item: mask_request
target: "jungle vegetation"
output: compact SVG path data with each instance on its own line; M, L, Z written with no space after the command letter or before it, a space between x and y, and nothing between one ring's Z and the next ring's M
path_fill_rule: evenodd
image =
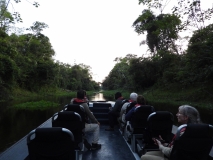
M150 56L144 56L138 57L133 54L128 54L124 57L116 57L115 60L116 64L109 74L104 80L102 84L104 89L109 90L115 90L119 88L126 90L140 92L148 97L159 101L163 99L169 100L173 99L177 101L198 102L204 102L213 107L212 103L213 93L213 24L205 25L203 24L211 18L213 11L213 7L203 11L200 4L201 0L186 0L188 1L177 0L178 4L172 8L173 12L170 14L163 12L167 1L163 0L157 0L153 1L147 0L139 0L139 4L146 6L148 8L143 10L141 15L138 16L132 25L138 35L145 34L147 39L141 41L141 45L148 45ZM183 39L187 45L185 50L182 44ZM194 33L192 35L188 34L190 30ZM184 37L180 34L184 32ZM157 12L153 11L160 10ZM145 54L146 50L142 55Z
M200 7L201 0L177 0L177 5L172 8L172 13L167 13L163 10L167 5L167 0L157 0L153 1L147 0L139 0L139 5L147 6L135 20L132 25L138 35L146 35L146 39L141 41L140 45L147 45L150 50L142 52L140 57L133 54L128 54L124 57L115 57L116 64L102 83L103 90L115 90L120 89L128 91L136 91L145 94L154 95L161 99L165 91L168 93L165 97L177 96L176 99L180 99L188 101L197 101L201 100L210 103L213 96L213 48L213 24L205 25L205 22L211 18L213 11L212 7L204 10ZM77 64L71 65L56 61L52 58L55 53L48 38L40 32L49 27L46 23L37 21L27 28L29 33L25 34L21 32L14 32L11 25L22 21L21 16L17 13L11 13L7 10L7 6L10 0L0 0L0 70L0 99L6 99L11 98L13 91L19 89L34 92L38 92L52 90L60 88L67 90L76 90L80 88L87 90L99 90L99 83L92 80L92 74L89 66L82 64ZM33 5L37 7L40 6L36 1ZM190 30L194 33L192 35L188 34ZM150 56L142 56L148 52ZM187 43L186 49L182 46Z
M11 13L7 10L7 6L10 1L2 0L0 2L0 100L12 98L14 90L24 90L32 92L39 92L43 91L47 92L49 90L54 91L54 89L61 88L65 90L76 90L80 88L84 88L86 90L95 90L99 89L99 84L92 79L91 67L84 64L76 64L72 65L53 60L55 53L49 40L49 38L41 33L45 29L49 26L43 22L39 22L37 21L27 28L29 33L24 34L20 32L14 32L13 24L17 23L22 21L21 16L17 13ZM38 7L38 3L34 3L35 6Z

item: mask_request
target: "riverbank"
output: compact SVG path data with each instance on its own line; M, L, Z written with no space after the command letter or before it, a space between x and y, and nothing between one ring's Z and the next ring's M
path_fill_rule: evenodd
M196 87L192 86L183 88L181 88L177 85L173 85L173 86L162 88L156 88L154 87L147 90L143 92L143 94L146 98L148 101L161 103L163 104L165 103L180 106L178 105L188 104L195 107L202 108L206 108L212 111L213 109L213 94L211 94L212 90L210 89L213 87L209 86L202 86Z
M206 108L212 111L213 111L213 94L211 94L212 90L211 91L211 86L205 86L195 87L193 86L189 87L181 88L177 85L171 85L173 86L161 87L154 87L147 89L143 91L139 91L136 93L143 95L147 101L148 102L150 102L164 105L167 104L171 104L171 106L179 106L185 104L191 105L195 107L202 108ZM120 89L116 90L106 91L103 92L105 96L114 96L114 95L117 91L121 92L124 98L129 98L129 94L134 91L127 91Z
M63 89L54 89L42 90L38 92L32 92L25 90L17 88L18 89L14 89L11 94L10 99L3 100L1 101L15 100L13 101L20 100L18 101L30 99L34 98L39 99L42 97L64 97L68 96L72 97L76 97L76 91L74 91ZM94 94L95 91L87 91L87 95L89 96Z
M194 87L194 86L189 87L181 88L177 85L171 85L173 86L168 86L159 88L155 87L150 88L143 91L139 91L136 93L141 94L142 94L148 102L156 103L161 104L170 104L173 106L178 106L183 104L187 104L191 105L195 107L203 108L207 108L212 111L213 109L213 94L211 94L211 88L209 85L207 86ZM49 97L53 96L58 97L68 96L72 97L76 97L76 91L72 91L63 89L50 89L46 91L41 91L37 93L18 89L17 89L13 91L12 95L12 100L23 100L41 97ZM117 91L121 92L124 98L129 98L129 94L134 91L128 91L120 89L116 90L104 91L100 91L107 97L112 97L113 100L114 95ZM87 95L89 96L93 95L95 91L87 91Z

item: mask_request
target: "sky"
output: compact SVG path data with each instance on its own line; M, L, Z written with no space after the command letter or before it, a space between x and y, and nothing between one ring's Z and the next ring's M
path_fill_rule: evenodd
M138 4L138 0L62 0L58 1L54 0L34 0L41 5L37 8L30 4L30 0L22 0L20 3L11 5L9 11L13 12L16 11L20 13L23 20L23 22L15 26L28 28L28 27L32 26L33 22L37 21L45 23L50 27L41 32L49 38L55 53L54 59L64 63L67 63L71 65L82 63L91 67L92 76L95 81L100 82L108 75L115 65L114 59L117 57L124 57L128 54L134 54L139 57L148 55L147 46L140 46L139 43L143 40L145 40L145 35L138 35L132 26L133 23L143 11L143 6Z
M141 5L138 4L138 0L83 0L62 0L58 1L42 0L36 0L41 5L37 8L36 8L26 1L24 0L17 4L13 4L13 10L18 11L23 19L23 23L15 26L23 27L30 27L35 21L44 22L50 27L41 32L48 37L56 54L53 58L63 63L76 64L82 63L91 67L92 76L95 81L101 82L109 73L113 68L115 64L114 59L117 57L124 57L128 54L134 54L140 56L146 53L147 48L138 44L146 38L137 34L132 26L134 21L141 13L143 9Z

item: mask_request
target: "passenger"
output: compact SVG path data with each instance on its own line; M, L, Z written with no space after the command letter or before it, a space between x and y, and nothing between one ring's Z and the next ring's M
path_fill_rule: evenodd
M123 99L122 94L120 92L116 92L115 95L115 101L116 99L114 106L115 107L110 107L109 109L110 111L108 112L109 124L109 128L106 128L105 131L114 131L114 126L116 122L118 117L119 117L122 103Z
M84 91L84 99L85 101L88 105L89 107L89 99L87 97L85 89Z
M184 105L180 106L177 114L176 114L178 122L182 125L183 124L187 124L191 123L196 124L201 123L199 112L194 107L187 105ZM155 139L153 139L155 142L159 147L159 151L152 151L148 152L144 155L141 156L141 160L166 160L170 159L166 157L170 157L170 154L172 150L173 144L175 137L175 135L172 140L169 144L162 144L159 140ZM159 134L159 138L162 139L160 135ZM182 133L184 133L184 130L182 130Z
M124 119L125 117L126 125L124 129L123 134L128 143L132 142L131 141L131 132L127 129L129 128L131 119L136 108L140 107L141 105L145 105L146 103L144 97L142 95L138 95L136 102L136 103L128 112L127 114L126 112Z
M130 95L130 98L128 102L124 103L121 109L120 114L119 121L123 124L127 123L126 122L125 117L127 106L131 104L132 102L133 105L136 104L137 98L138 97L137 93L132 92Z
M101 144L98 144L99 137L100 125L100 124L91 112L88 105L85 100L84 97L85 99L85 91L83 90L79 90L77 93L77 98L75 98L71 100L71 104L75 104L82 103L80 104L84 107L86 118L87 116L87 122L85 124L85 133L88 132L93 132L93 139L92 143L91 148L86 148L93 150L99 149L101 148ZM89 119L91 122L93 123L89 123Z
M84 94L84 98L83 99L79 98L78 99L78 94L80 94L81 97L82 92L81 94L79 89L79 93L77 91L77 98L72 98L70 102L70 104L74 104L72 103L76 104L87 103L87 105L89 101L86 95L86 91L84 90L82 90L83 94Z
M127 114L126 112L125 119L126 121L130 121L134 112L136 108L142 106L140 105L145 105L146 104L145 99L142 95L138 95L137 100L137 104L129 111L128 112Z

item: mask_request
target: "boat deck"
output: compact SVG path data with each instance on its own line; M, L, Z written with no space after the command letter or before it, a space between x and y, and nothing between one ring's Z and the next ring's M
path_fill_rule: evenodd
M111 159L134 160L140 160L139 156L135 153L131 151L130 146L123 137L120 132L118 128L114 130L116 131L111 132L105 131L105 128L109 126L106 125L101 125L100 128L100 139L99 143L102 144L102 148L98 150L92 151L87 151L89 150L84 151L83 155L80 156L80 159L85 160L98 160L103 159L103 160L107 159ZM26 136L20 140L1 154L0 155L0 160L29 160L28 155ZM50 119L38 127L51 127L51 119ZM88 140L90 141L91 137L90 133L89 135L88 133Z
M83 155L82 160L105 160L109 159L114 160L114 159L121 160L119 159L126 160L138 160L140 159L138 155L132 152L129 145L123 137L120 132L119 129L115 129L115 131L105 131L105 128L109 127L105 125L101 125L100 130L100 138L99 143L102 144L102 148L98 150L94 151L85 151Z

